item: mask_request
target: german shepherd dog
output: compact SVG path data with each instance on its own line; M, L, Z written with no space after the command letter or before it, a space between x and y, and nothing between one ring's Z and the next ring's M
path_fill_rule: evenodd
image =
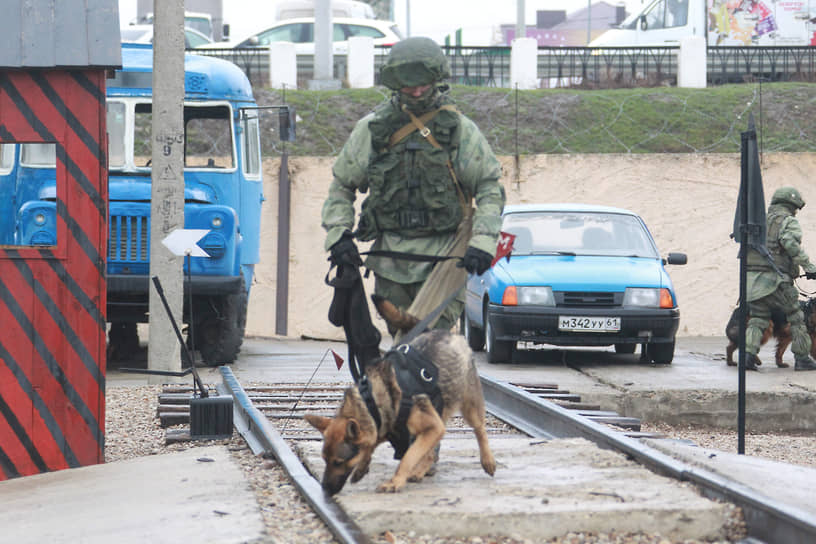
M403 488L407 481L419 481L431 472L436 460L437 447L446 432L446 423L457 411L473 429L479 448L481 465L486 473L492 476L496 468L496 462L489 446L485 425L485 408L481 384L473 360L472 352L463 337L440 330L432 330L418 336L408 344L408 349L416 350L439 369L437 381L443 404L442 413L438 413L429 396L423 393L411 396L406 426L411 439L392 478L378 485L377 492L396 492ZM403 394L392 359L387 353L380 361L366 368L366 374L374 404L379 414L379 427L364 399L359 384L345 389L344 397L333 418L306 414L305 419L323 434L322 455L326 465L322 481L323 490L332 495L340 491L350 475L352 482L357 482L367 474L373 453L376 447L404 429L396 428Z
M783 362L782 358L784 353L792 341L789 324L784 313L775 308L772 312L768 327L764 330L761 338L760 345L764 345L772 338L776 338L775 361L777 366L781 368L788 368L790 364ZM736 366L737 362L733 359L733 354L738 346L739 325L738 318L739 309L737 306L733 311L726 327L726 335L729 341L726 351L726 361L728 366ZM800 306L803 312L805 324L812 341L811 356L816 358L816 310L816 297L805 300L799 300ZM757 360L757 364L761 364L761 361Z

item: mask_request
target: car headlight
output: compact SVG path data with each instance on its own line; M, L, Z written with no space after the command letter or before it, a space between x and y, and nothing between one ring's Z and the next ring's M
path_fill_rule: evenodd
M42 212L39 212L35 214L33 218L34 222L37 226L41 226L45 224L47 219L47 218L46 214Z
M656 288L626 288L624 296L623 305L628 306L659 308L674 308L674 302L671 294L669 290L665 288L660 289Z
M222 217L219 215L214 215L211 220L211 224L212 228L217 229L221 228L223 221Z
M555 306L555 301L551 287L547 286L510 286L504 291L502 302L503 305L534 305Z

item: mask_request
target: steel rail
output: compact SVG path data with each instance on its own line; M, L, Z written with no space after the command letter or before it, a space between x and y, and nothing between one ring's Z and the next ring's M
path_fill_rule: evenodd
M278 461L301 494L327 526L338 541L351 544L368 543L370 539L332 498L324 493L319 483L307 470L279 433L271 425L263 414L255 408L230 368L221 365L222 384L217 387L219 394L230 394L233 398L234 426L255 454L271 454Z
M682 481L688 481L697 485L705 496L730 502L742 508L749 536L769 542L784 542L790 544L808 544L816 542L816 516L804 511L769 498L741 484L729 480L708 470L679 461L641 442L536 396L520 388L494 379L482 374L481 378L487 410L500 419L534 437L545 438L581 437L593 442L600 447L622 452L655 471Z

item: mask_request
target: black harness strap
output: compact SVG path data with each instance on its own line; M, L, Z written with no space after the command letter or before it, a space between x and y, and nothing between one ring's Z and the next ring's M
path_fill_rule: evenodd
M407 420L414 402L413 397L419 394L427 394L437 413L441 416L444 404L439 385L439 372L437 366L422 353L406 344L402 344L388 352L383 357L391 363L401 390L402 396L395 423L392 430L385 436L395 449L394 459L401 459L404 455L411 443L411 437L407 425Z

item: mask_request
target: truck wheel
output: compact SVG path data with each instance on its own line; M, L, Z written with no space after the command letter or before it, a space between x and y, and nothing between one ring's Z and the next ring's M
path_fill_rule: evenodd
M111 322L108 334L107 357L107 362L118 362L127 361L136 357L139 351L139 340L136 322Z
M238 355L243 341L247 314L247 294L242 288L239 293L230 295L209 297L207 303L200 306L200 310L196 316L193 330L194 340L194 348L200 353L203 363L209 366L215 366L234 362Z

